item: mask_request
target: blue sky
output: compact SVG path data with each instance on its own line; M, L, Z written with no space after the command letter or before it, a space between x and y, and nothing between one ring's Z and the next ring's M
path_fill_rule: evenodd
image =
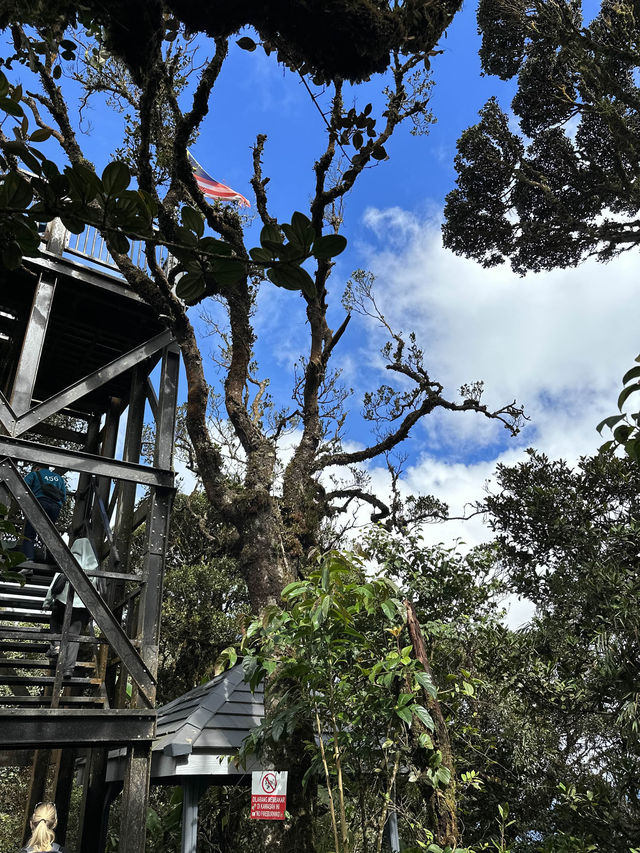
M431 107L436 120L428 136L415 138L403 127L386 147L391 159L367 171L345 202L344 230L350 246L340 257L330 284L332 304L330 322L335 328L344 317L338 299L353 269L363 267L376 274L381 308L397 329L416 331L433 372L453 398L461 382L485 380L485 402L496 407L514 399L525 404L531 420L519 438L511 440L500 426L471 415L436 414L417 428L405 449L409 454L404 482L406 492L431 492L450 502L456 513L468 502L481 497L498 461L515 463L529 444L570 461L595 449L600 441L593 426L615 409L619 380L640 349L636 318L638 258L630 253L605 266L589 262L574 270L517 278L507 269L486 271L441 249L439 227L444 197L453 186L455 145L461 130L476 121L478 109L495 93L508 109L512 86L480 74L474 3L467 3L452 24L432 65L434 84ZM299 80L258 50L249 54L234 46L216 88L210 111L193 152L209 173L250 198L251 148L257 133L268 133L264 162L272 213L287 222L294 210L307 208L313 185L312 164L323 146L322 120ZM294 362L306 340L304 305L299 296L266 285L261 294L255 323L260 336L256 349L264 374L271 377L273 394L288 403ZM366 442L366 430L359 414L362 391L387 379L376 354L383 341L378 330L357 318L340 346L346 384L354 389L347 438L353 446ZM82 141L99 168L106 163L119 133L120 120L97 101L85 116L93 130ZM488 535L477 518L473 524L430 528L428 536L436 541L460 536L472 543ZM352 92L359 104L380 103L381 77ZM382 465L372 464L370 470L374 485L383 496L388 488ZM210 338L203 343L205 355L216 342ZM596 3L584 4L591 15Z

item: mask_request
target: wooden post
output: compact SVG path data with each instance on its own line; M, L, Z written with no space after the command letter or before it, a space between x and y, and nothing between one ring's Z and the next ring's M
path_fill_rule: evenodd
M199 801L202 789L198 780L188 779L183 785L182 832L182 840L181 853L196 853L197 849L198 815L199 811Z
M37 803L45 800L50 757L51 753L49 749L36 749L33 756L29 793L25 807L22 837L25 845L31 833L30 826L30 819Z
M57 760L53 799L55 803L58 816L58 822L56 830L56 841L62 846L65 841L68 825L69 812L73 783L76 752L74 749L61 749Z
M146 817L150 779L151 759L151 744L137 744L129 747L127 751L127 759L122 800L119 853L144 853L146 836Z
M80 830L80 840L79 853L96 853L96 828L102 824L105 798L105 783L108 749L92 749L87 753L83 794L81 805L79 822Z

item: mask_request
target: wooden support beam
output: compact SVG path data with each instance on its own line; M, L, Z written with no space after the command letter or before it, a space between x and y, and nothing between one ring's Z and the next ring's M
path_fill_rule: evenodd
M0 708L0 750L35 748L42 752L46 747L64 747L120 746L132 743L151 743L155 733L156 711L149 709L130 709L108 710L92 708L68 708L60 709L38 708ZM33 805L44 797L44 789L42 786L33 801ZM46 771L43 776L46 781Z
M57 467L96 475L137 482L142 485L172 487L174 482L174 475L172 471L155 468L77 451L40 445L20 439L0 435L0 457L6 456L23 461Z
M19 411L7 402L4 396L0 393L0 422L9 434L15 437L33 429L41 422L52 415L61 411L74 402L151 357L169 344L174 339L169 331L164 331L148 341L124 354L58 393L27 411ZM24 397L24 391L20 398Z
M139 630L136 634L142 638L141 654L153 674L157 674L157 663L164 571L171 504L174 496L173 491L156 488L151 495L151 506L147 528L146 552L143 564L144 583L139 609ZM160 386L154 463L162 468L171 466L175 426L179 365L179 353L175 347L168 347L164 354Z
M56 278L49 275L41 275L37 285L18 364L13 384L11 399L11 406L17 419L30 409L31 403L50 315L56 284ZM2 424L7 428L7 424Z

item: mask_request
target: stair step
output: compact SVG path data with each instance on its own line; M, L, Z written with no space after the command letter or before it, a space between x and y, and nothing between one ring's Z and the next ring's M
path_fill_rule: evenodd
M25 562L19 565L18 571L29 583L47 587L49 586L53 577L59 570L58 566L45 564L28 562Z
M32 705L48 707L51 702L51 696L0 696L0 706L15 705ZM105 703L105 698L98 696L64 696L63 694L60 698L60 706L75 705L86 705L103 706Z
M0 669L7 667L18 669L44 669L55 670L56 666L55 660L51 660L46 658L33 658L29 659L13 658L0 658ZM95 669L95 663L91 661L77 661L76 667L88 670ZM4 650L5 646L1 646L0 651Z
M27 676L3 675L0 671L0 684L8 685L37 686L50 686L54 684L55 680L55 676ZM75 676L70 678L65 678L63 682L63 686L70 686L87 687L93 685L100 685L103 681L98 678L92 678Z
M28 609L12 609L6 608L0 610L0 621L5 622L11 621L16 622L49 623L50 613L47 611Z
M34 642L20 641L7 642L3 641L0 642L0 652L40 653L46 650L50 644L44 640L39 643Z
M26 638L33 639L40 636L45 640L50 640L50 632L46 629L24 626L5 626L0 623L0 641L4 639L13 639Z
M19 582L7 581L0 581L0 593L34 595L44 600L46 590L40 585L27 582L20 584Z
M24 626L8 626L0 624L0 649L5 647L1 645L4 640L28 640L37 641L41 638L48 646L51 641L60 641L62 635L56 634L52 634L49 630L36 627ZM84 644L90 644L101 645L107 643L104 638L81 635L80 642ZM139 641L131 641L136 648L140 645Z
M44 596L36 596L28 593L20 593L16 591L9 594L0 591L0 608L18 608L37 609L42 610L42 604L44 600ZM49 612L48 607L46 612Z

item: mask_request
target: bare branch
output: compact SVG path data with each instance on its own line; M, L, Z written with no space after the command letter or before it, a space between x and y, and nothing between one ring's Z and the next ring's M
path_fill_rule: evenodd
M358 488L352 488L350 489L338 489L327 493L326 496L327 501L339 499L346 499L345 503L338 507L332 507L330 512L337 513L343 513L347 511L350 504L353 500L358 500L369 504L377 510L371 514L371 521L376 522L388 517L391 511L387 505L375 495Z
M267 136L264 134L258 134L256 138L256 142L253 148L253 161L254 173L250 183L254 190L258 212L262 221L265 225L270 224L274 225L277 224L277 220L269 215L267 208L267 203L266 186L270 178L262 178L262 156Z

